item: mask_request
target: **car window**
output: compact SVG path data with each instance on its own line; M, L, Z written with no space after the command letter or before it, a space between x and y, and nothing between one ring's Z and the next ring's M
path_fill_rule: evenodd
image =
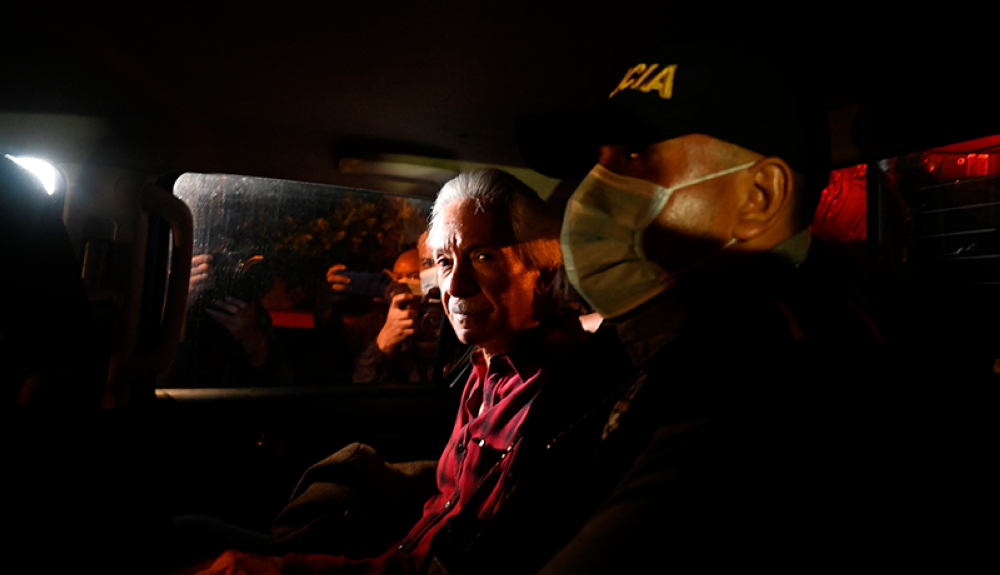
M421 233L425 231L431 200L343 187L244 176L187 173L176 180L173 192L191 208L194 224L194 264L208 269L207 277L195 266L183 340L176 361L160 387L262 387L286 385L327 385L351 383L358 360L383 326L392 295L407 287L419 295L420 282L405 282L414 273L392 273L400 256L416 247ZM329 277L336 275L335 282L350 278L347 289L336 290ZM421 334L436 345L438 332ZM427 354L433 363L434 349Z

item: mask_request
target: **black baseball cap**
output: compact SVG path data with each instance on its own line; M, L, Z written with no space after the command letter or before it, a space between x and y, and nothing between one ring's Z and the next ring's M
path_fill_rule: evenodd
M684 43L651 50L624 67L617 78L609 79L609 99L596 109L580 112L523 116L518 120L517 133L522 155L530 167L547 176L564 179L581 179L597 162L598 146L607 144L651 143L691 134L703 134L738 145L766 156L779 156L809 181L825 187L828 179L830 158L829 129L822 108L814 102L807 83L792 69L737 46L705 43Z

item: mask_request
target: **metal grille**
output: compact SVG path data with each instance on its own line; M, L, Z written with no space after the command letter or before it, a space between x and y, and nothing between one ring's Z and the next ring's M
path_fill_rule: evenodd
M904 235L899 256L902 262L915 264L923 275L943 284L1000 288L1000 184L1000 146L972 151L931 150L882 162L883 197L889 209L897 209Z

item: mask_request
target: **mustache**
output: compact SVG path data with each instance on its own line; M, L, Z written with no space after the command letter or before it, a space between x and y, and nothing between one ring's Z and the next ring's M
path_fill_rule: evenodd
M481 299L450 299L448 306L450 314L470 315L492 311L493 307L488 301Z

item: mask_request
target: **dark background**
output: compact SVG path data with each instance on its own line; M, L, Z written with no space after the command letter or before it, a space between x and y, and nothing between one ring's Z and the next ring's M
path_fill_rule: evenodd
M127 8L89 3L48 3L41 7L16 6L5 9L4 59L0 111L95 116L108 122L95 147L63 151L60 161L95 160L144 168L223 172L356 185L363 180L337 172L339 158L408 154L517 166L523 165L514 137L514 120L519 114L588 107L604 99L636 52L647 46L684 39L736 40L792 60L818 88L834 126L833 159L836 168L996 133L998 115L992 95L996 59L990 36L975 32L975 9L939 6L859 10L829 2L794 9L760 5L751 8L688 2L530 2L517 0L503 3L441 2L149 2Z
M147 2L139 4L61 3L5 6L0 41L0 138L9 153L38 154L57 162L122 166L158 175L186 171L233 173L380 189L378 180L339 172L339 159L404 154L523 167L514 135L514 121L520 114L591 107L604 99L640 48L683 39L740 40L795 61L820 93L831 120L834 167L869 162L1000 132L995 95L996 53L993 38L970 27L987 16L965 5L863 10L831 3L733 8L719 3L517 2ZM55 566L143 572L166 542L163 519L175 513L200 512L264 531L306 465L354 440L372 443L391 460L436 457L450 428L457 398L447 390L389 390L367 389L272 395L235 392L180 401L163 397L154 407L103 414L58 413L10 415L3 434L14 481L5 498L15 525L10 557L29 561L42 573Z

